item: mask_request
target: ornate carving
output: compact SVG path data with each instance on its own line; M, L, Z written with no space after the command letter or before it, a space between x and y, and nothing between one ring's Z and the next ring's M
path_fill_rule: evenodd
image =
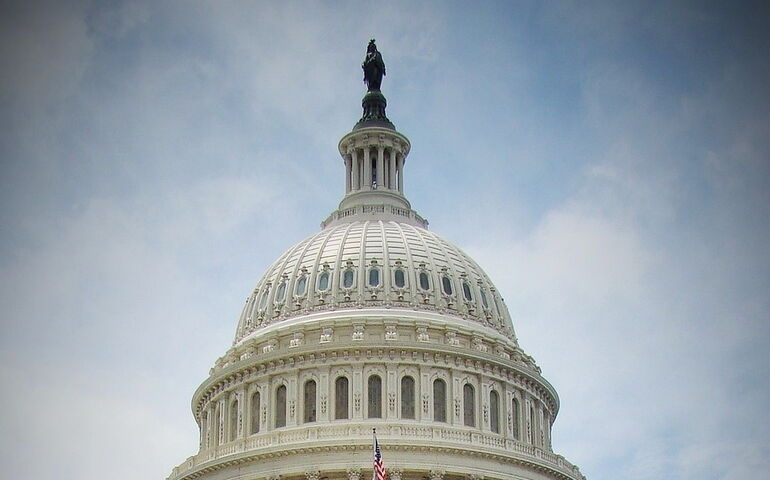
M273 339L268 341L266 345L263 346L262 350L264 354L270 353L271 352L277 349L278 345L278 341L275 339Z
M397 340L398 338L398 333L396 327L396 325L386 325L385 338L385 340Z
M445 470L433 469L429 471L429 479L432 480L443 480L444 474L445 476Z
M390 411L394 412L395 411L396 399L396 394L392 392L388 394L388 398L389 406Z
M290 348L295 348L301 346L304 342L304 333L300 332L294 332L293 337L290 341L289 349Z
M320 400L320 409L322 414L324 414L326 413L327 403L327 396L325 395L321 395Z
M289 401L289 405L290 417L293 418L294 418L295 412L295 400L291 400Z
M393 468L395 469L389 469L387 470L388 476L390 480L402 480L402 474L403 474L402 470L398 468Z
M483 352L487 352L488 351L488 347L487 346L480 337L476 336L474 336L472 340L472 348L479 351Z
M445 335L446 341L447 344L453 346L458 346L460 345L460 341L457 337L456 332L451 331L447 331Z
M354 407L356 411L360 411L361 407L361 394L359 393L355 393L354 396Z
M361 480L361 470L358 468L348 468L347 471L348 480Z
M426 415L429 411L430 397L430 395L426 394L424 395L423 396L423 411Z
M324 343L328 343L332 341L333 335L333 328L329 327L325 327L322 331L320 338L319 343L323 344Z
M351 336L351 340L354 341L359 341L363 340L364 336L364 325L358 324L360 325L354 325L354 328Z
M430 340L429 333L428 335L427 327L417 327L416 331L417 333L417 340L420 342L429 342Z
M320 480L320 471L316 470L313 470L305 472L306 479L309 480Z

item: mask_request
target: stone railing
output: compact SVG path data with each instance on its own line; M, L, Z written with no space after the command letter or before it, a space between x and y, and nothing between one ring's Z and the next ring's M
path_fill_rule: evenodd
M393 217L394 221L400 218L407 219L426 229L428 225L428 221L422 217L413 210L385 204L370 204L366 205L358 205L333 212L321 223L322 229L335 222L358 214L365 215L370 215L375 214L387 217Z
M463 427L407 424L390 424L384 425L377 423L377 429L380 445L396 452L405 445L422 447L455 448L459 450L477 451L527 462L559 472L567 478L577 480L586 480L578 468L563 457L539 447L495 434L479 432ZM173 469L167 480L178 480L199 467L210 467L231 456L239 454L272 454L285 448L297 449L306 448L317 449L342 444L350 445L359 444L367 448L371 441L371 423L357 423L343 425L325 424L284 428L257 434L203 450Z

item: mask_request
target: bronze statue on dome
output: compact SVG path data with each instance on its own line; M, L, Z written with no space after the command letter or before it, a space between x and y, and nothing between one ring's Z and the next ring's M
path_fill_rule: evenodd
M380 91L382 77L386 74L384 62L380 53L377 49L374 39L371 39L368 45L365 59L362 64L362 68L364 72L364 78L363 80L367 85L369 92L376 91Z

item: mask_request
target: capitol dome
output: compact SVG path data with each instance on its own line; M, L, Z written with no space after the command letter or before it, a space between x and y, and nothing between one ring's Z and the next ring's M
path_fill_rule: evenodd
M511 318L502 296L479 265L459 248L428 229L428 222L414 210L404 194L404 169L411 144L385 116L386 101L379 89L380 79L369 79L369 92L363 97L363 116L338 145L345 169L345 193L337 209L322 222L320 231L291 247L269 267L245 301L231 347L213 364L208 377L193 394L192 412L200 430L199 451L174 469L167 480L217 479L262 480L359 480L372 474L372 431L376 429L387 473L391 480L585 480L577 467L552 451L551 430L559 409L558 395L531 357L519 347Z

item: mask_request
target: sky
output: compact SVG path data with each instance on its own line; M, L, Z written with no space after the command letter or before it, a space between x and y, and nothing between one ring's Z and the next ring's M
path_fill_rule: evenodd
M770 469L770 173L770 13L764 2L234 2L4 1L0 3L0 458L5 478L112 479L163 478L197 449L198 431L189 408L192 393L231 344L243 302L267 267L288 247L314 233L344 194L344 169L336 144L358 121L364 89L360 67L368 40L375 37L388 69L383 84L390 119L413 143L405 171L405 191L414 208L430 221L430 229L463 248L485 268L507 302L521 346L535 358L560 395L561 409L554 425L553 447L591 479L743 480Z

